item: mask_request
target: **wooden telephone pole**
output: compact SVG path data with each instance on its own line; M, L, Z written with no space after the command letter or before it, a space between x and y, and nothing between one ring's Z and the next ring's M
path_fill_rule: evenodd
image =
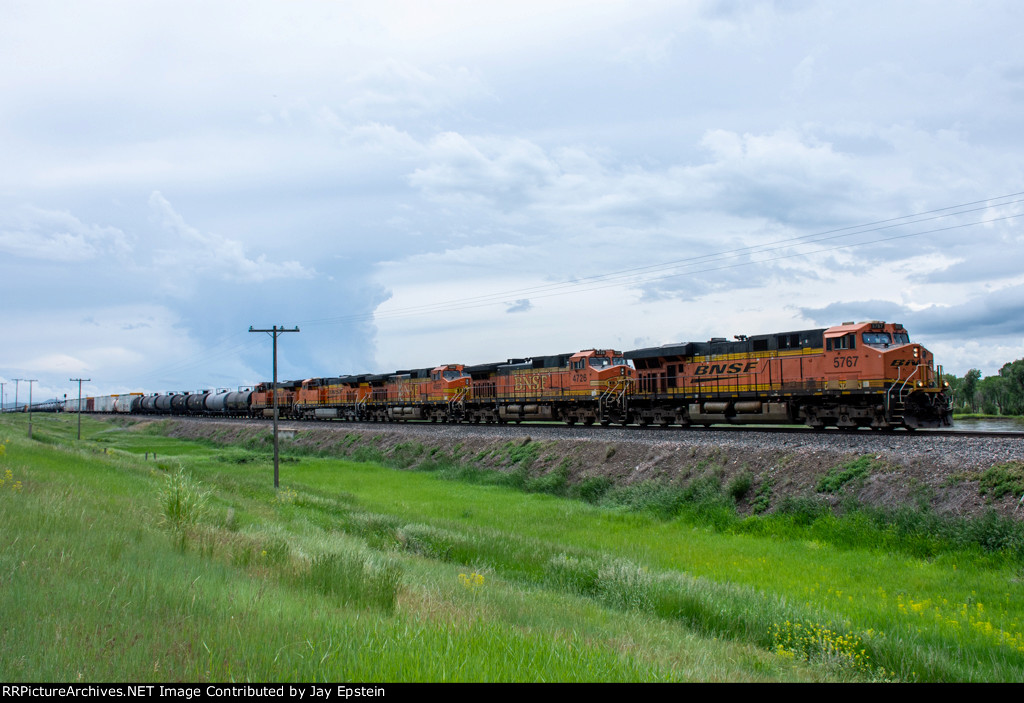
M78 430L77 439L80 441L81 437L81 386L83 381L88 382L92 379L73 378L68 380L73 382L77 381L79 390L78 395L78 407L77 411L78 417Z
M279 335L288 332L300 332L299 328L287 329L275 325L270 329L255 329L250 325L249 333L258 332L267 333L271 335L273 339L273 409L274 461L274 485L275 489L279 488L279 455L278 432L278 419L279 415L278 404L277 352L277 339Z

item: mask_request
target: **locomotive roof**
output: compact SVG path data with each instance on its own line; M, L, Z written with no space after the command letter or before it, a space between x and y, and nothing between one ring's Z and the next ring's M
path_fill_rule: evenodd
M741 340L731 341L719 338L704 342L692 342L667 344L662 346L626 351L623 355L628 359L637 359L703 356L714 354L737 354L822 346L824 329L813 329L751 336Z
M497 365L499 371L504 371L528 369L559 368L567 366L570 358L575 354L573 353L555 355L531 357L524 359L510 359L505 363Z
M489 363L480 364L469 366L464 366L464 372L471 374L490 373L496 370L499 366L504 365L505 362L491 362Z
M388 377L407 376L411 379L419 379L430 378L432 367L427 368L398 370L391 374L387 374Z

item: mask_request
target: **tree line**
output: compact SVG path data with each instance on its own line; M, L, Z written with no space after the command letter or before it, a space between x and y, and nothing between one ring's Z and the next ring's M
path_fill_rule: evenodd
M962 377L944 373L943 379L949 382L954 413L979 412L992 415L1024 415L1024 358L1003 365L997 375L982 377L981 371L972 368Z

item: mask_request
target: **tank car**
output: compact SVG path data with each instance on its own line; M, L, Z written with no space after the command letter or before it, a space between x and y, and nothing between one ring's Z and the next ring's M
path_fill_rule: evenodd
M237 391L228 393L225 398L225 406L226 414L236 417L247 417L251 415L251 405L253 393L253 389L249 388L241 388Z
M185 405L185 410L188 415L196 416L205 414L205 401L211 391L207 390L202 390L187 395Z
M227 414L227 399L231 392L226 389L219 389L209 393L204 396L203 407L203 412L208 415L223 415Z
M142 395L137 393L123 394L114 396L112 412L123 414L129 414L135 412L139 412L141 405L141 401Z

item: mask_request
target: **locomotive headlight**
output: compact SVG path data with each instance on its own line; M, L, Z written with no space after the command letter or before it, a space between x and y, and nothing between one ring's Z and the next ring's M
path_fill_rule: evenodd
M919 357L919 348L917 347L915 347L913 351L914 356L915 358Z
M923 381L917 381L916 384L918 388L923 387L924 383Z

